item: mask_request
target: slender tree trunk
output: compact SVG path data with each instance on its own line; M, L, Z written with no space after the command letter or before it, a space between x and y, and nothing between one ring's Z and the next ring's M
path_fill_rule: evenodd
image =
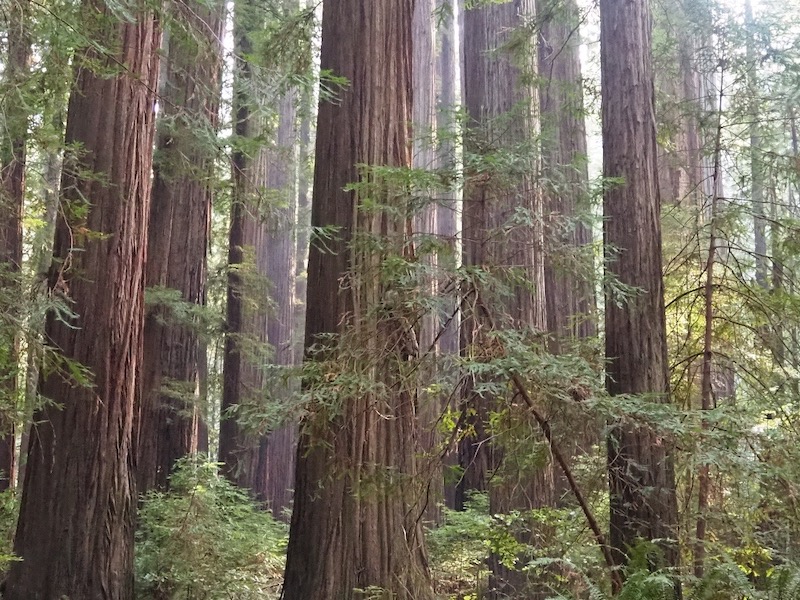
M53 245L59 201L62 154L61 149L48 152L45 164L43 198L46 211L42 217L44 225L37 235L34 244L34 256L35 272L30 288L30 305L37 307L30 316L29 335L33 343L29 342L26 367L26 385L22 418L22 427L17 475L17 485L21 485L24 480L30 434L30 427L35 409L39 405L38 383L42 358L40 346L45 326L45 317L44 310L39 309L47 296L48 273L53 257ZM59 117L55 119L58 129L63 130L63 119Z
M133 596L133 528L136 498L132 445L135 382L142 355L144 265L150 192L149 179L154 131L154 109L159 34L152 11L136 10L134 20L123 22L104 4L89 0L83 6L103 28L91 34L103 48L116 48L114 54L99 54L93 45L76 56L76 80L68 107L66 143L81 148L66 164L63 178L64 210L58 223L49 283L52 294L69 298L76 316L64 324L64 315L48 315L46 337L66 358L90 369L91 385L82 385L59 372L42 377L41 394L59 404L45 406L35 417L14 548L23 561L12 564L4 597L13 600L50 600L63 597L130 600Z
M22 254L22 222L25 187L26 148L28 125L28 100L23 98L31 49L27 28L29 24L27 0L20 0L9 4L7 30L7 54L3 76L6 98L2 105L5 115L0 150L0 284L4 302L10 303L2 309L13 316L10 324L0 324L0 492L14 485L16 464L15 447L16 416L19 402L19 329L22 319L19 309L14 305L22 290L21 274Z
M463 206L463 234L464 264L489 269L519 268L527 279L526 285L511 284L506 298L483 298L483 302L501 307L504 324L515 327L545 329L544 279L541 231L514 223L515 214L521 209L532 215L541 210L540 200L532 186L535 164L527 157L523 157L520 172L508 173L481 172L467 174L469 179ZM531 2L507 2L470 9L465 13L465 68L464 72L465 104L474 131L471 152L481 152L475 138L484 138L482 143L511 152L524 153L526 143L534 134L536 98L533 88L523 85L517 58L503 51L509 36L535 13ZM461 442L460 460L464 475L457 491L456 506L463 506L463 495L470 489L486 489L485 476L494 466L488 456L482 456L482 451L490 449L481 432L489 407L475 406L476 437L469 436ZM485 329L477 312L469 310L462 328L462 353L479 346L475 335ZM522 182L511 185L493 182L504 178Z
M724 94L721 80L720 85L719 104L717 108L717 128L714 147L713 192L710 201L708 253L705 268L704 297L704 322L703 355L701 382L701 411L707 411L714 408L714 395L713 380L715 359L714 340L714 271L717 260L719 199L717 195L718 182L721 177L721 153L722 115ZM710 464L702 464L698 476L698 512L693 561L694 574L698 579L703 578L706 552L705 546L711 479ZM706 431L709 427L707 419L703 416L702 429Z
M269 360L267 340L266 226L264 222L268 211L264 192L266 180L266 153L253 140L264 133L262 120L252 91L256 78L249 62L253 47L252 36L263 23L263 15L252 0L239 0L235 6L234 38L237 67L234 77L234 130L240 145L233 154L233 194L229 240L229 263L225 346L223 364L223 391L219 446L219 457L224 474L241 487L252 490L254 495L263 499L266 490L256 488L265 480L260 474L266 466L266 439L247 429L231 411L259 403L264 383L264 366Z
M556 354L568 351L575 342L595 335L595 301L592 232L586 218L591 209L589 203L587 146L580 58L579 11L574 1L537 0L537 12L540 25L538 52L540 81L541 135L544 238L544 270L547 324L550 351ZM589 420L577 402L574 407L561 406L554 427L560 439L559 446L570 465L574 456L597 443L600 423ZM551 459L536 477L541 483L532 490L538 494L529 501L533 507L556 506L569 487L559 467ZM553 565L528 591L529 599L550 597L555 580L566 580L562 567ZM553 532L540 524L536 538L546 544Z
M297 93L291 90L281 100L279 110L279 123L276 138L276 151L271 152L266 181L269 188L278 192L284 200L270 212L265 246L267 271L270 287L271 308L267 322L267 339L273 351L272 361L275 365L286 366L295 364L294 330L296 325L295 301L297 264L297 202L296 169ZM297 425L292 422L287 422L269 434L266 443L266 468L256 476L265 478L263 482L256 482L255 490L263 490L264 497L275 515L279 516L291 503L291 491L293 486L297 432ZM287 399L293 390L294 381L287 381L277 374L265 382L271 399L276 402Z
M171 4L174 14L165 57L161 116L155 159L148 246L146 284L148 288L175 290L180 293L180 302L202 307L205 303L206 259L216 149L208 142L216 134L221 66L221 47L223 3ZM144 356L138 394L137 482L140 493L156 488L165 489L175 461L197 449L197 421L199 417L199 319L185 316L185 307L173 308L168 301L148 305L144 331Z
M322 101L319 108L312 224L316 227L336 227L335 236L312 243L309 264L306 345L320 344L324 349L312 356L335 369L359 372L376 383L360 393L344 393L332 410L325 404L312 403L299 440L294 504L283 594L284 600L373 597L423 600L432 598L420 523L421 507L413 481L415 474L415 394L413 378L402 377L403 365L414 359L412 332L403 315L406 290L394 281L377 281L378 269L396 260L408 246L407 191L379 172L359 175L358 165L411 167L409 124L412 118L411 43L413 4L412 0L344 0L323 5L322 66L351 82L336 101ZM345 185L359 181L369 191L345 191ZM339 352L327 334L338 334L342 345ZM388 210L368 208L378 202L388 206ZM369 240L382 240L378 249Z
M757 52L755 34L755 24L751 0L745 0L745 25L748 33L746 51L748 69L747 84L750 104L749 109L749 116L750 169L751 185L750 190L754 224L754 240L755 272L756 282L759 287L765 290L769 288L768 277L768 267L766 233L766 217L764 203L764 176L761 156L763 152L759 118L759 110L760 97L758 83L759 58Z
M459 4L457 0L439 0L440 16L438 33L439 49L436 79L439 83L440 93L437 105L437 139L439 151L438 164L440 168L455 172L459 167L459 128L456 115L461 99L461 46L457 33L456 26ZM460 261L458 241L461 221L461 195L459 189L443 190L441 200L436 207L436 231L442 244L447 247L448 253L439 253L439 267L444 279L439 284L445 299L449 296L451 300L445 301L438 346L441 358L440 368L455 370L451 360L459 355L459 332L461 319L457 290L448 291L448 268L454 271ZM456 509L456 482L451 475L458 466L458 453L456 448L448 447L443 449L444 487L443 491L445 506ZM450 408L451 397L444 398L445 408Z
M622 3L615 0L601 0L601 49L604 176L621 182L608 185L604 197L604 237L607 275L641 291L621 304L611 290L607 292L605 317L607 372L606 384L609 394L641 394L653 402L669 402L666 337L661 259L660 204L658 185L652 61L651 56L651 19L648 0L634 0ZM627 563L629 550L640 540L675 539L676 503L673 464L669 434L644 427L618 423L613 425L608 440L608 457L610 492L610 541L615 562L621 566ZM664 544L665 565L675 566L678 562L677 548L672 544ZM676 583L676 596L681 593Z
M436 85L434 0L415 0L412 30L413 45L412 66L413 81L412 166L416 169L432 171L437 168L436 135ZM421 391L418 410L420 423L419 442L423 457L420 463L420 475L426 490L426 509L424 517L427 522L438 522L441 518L440 506L444 499L444 481L439 453L437 427L442 411L441 394ZM417 258L426 265L420 281L421 296L418 311L422 312L419 327L419 343L421 355L429 357L419 371L420 382L433 379L438 366L440 315L434 310L426 310L425 299L432 300L437 297L439 285L437 276L438 260L437 252L424 251L425 243L416 245L423 250ZM436 235L438 231L437 219L438 211L433 196L438 191L430 188L418 190L421 205L413 220L414 235L421 239Z
M593 336L595 332L593 317L595 306L592 257L585 252L592 242L592 233L584 217L590 209L588 191L588 162L580 61L579 14L574 0L555 2L551 0L538 0L537 9L540 15L539 52L540 93L542 132L542 179L545 183L544 212L549 226L545 234L545 278L548 330L553 337L553 350L558 351L562 342L572 338Z

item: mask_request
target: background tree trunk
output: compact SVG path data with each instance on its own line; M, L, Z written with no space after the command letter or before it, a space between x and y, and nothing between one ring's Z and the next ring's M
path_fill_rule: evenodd
M412 0L344 0L323 5L322 66L351 82L336 101L322 101L319 106L312 226L338 228L332 239L312 241L309 265L306 347L323 343L326 359L348 371L355 367L378 386L352 396L346 394L332 410L312 403L299 440L294 504L283 594L284 600L305 600L309 598L355 598L375 594L404 600L432 598L420 524L421 508L413 482L415 471L415 382L402 379L401 367L414 357L408 353L409 333L400 316L375 317L375 312L403 315L393 299L406 293L396 282L373 281L388 251L396 258L407 246L407 219L396 213L403 210L407 192L379 173L360 175L356 165L411 167L409 124L412 118L411 40L413 4ZM358 181L369 186L368 197L391 206L390 211L360 207L364 192L344 191L345 185ZM330 339L320 335L338 333L347 337L339 354ZM383 251L363 247L369 239L382 239Z
M89 368L91 385L80 385L57 372L42 378L41 394L59 404L46 406L35 416L36 430L31 439L14 550L23 560L12 565L4 597L14 600L50 600L63 597L130 600L133 595L133 525L136 497L132 450L134 388L142 352L144 262L150 192L150 173L155 121L154 110L159 33L152 12L137 12L135 21L121 23L106 5L90 0L83 5L104 28L92 35L104 48L117 48L115 55L99 55L93 46L75 57L77 78L68 107L66 143L82 147L66 164L63 181L64 211L58 223L49 285L52 293L69 298L76 316L48 315L46 338L68 358Z
M297 173L296 139L297 135L297 94L291 90L281 100L279 110L279 123L276 138L276 150L270 153L266 182L269 188L279 194L280 200L269 214L265 242L267 275L270 285L271 305L267 322L267 339L272 349L272 362L279 366L293 365L296 361L294 344L297 260L297 238L298 226L296 177ZM256 482L256 490L264 490L264 497L275 515L279 516L290 504L293 485L297 435L297 424L286 421L268 435L266 442L266 469L256 475L266 479L262 482ZM296 381L287 381L277 373L265 381L271 401L279 402L288 398Z
M7 57L4 63L3 84L5 100L1 105L4 113L4 125L0 140L0 285L3 302L2 311L12 315L10 324L0 323L0 492L14 485L16 464L15 447L16 416L19 402L19 349L22 315L16 303L22 292L21 272L22 260L22 222L25 188L26 145L28 133L28 100L24 98L31 47L27 29L30 25L28 15L29 6L27 0L20 0L9 3L7 18Z
M607 290L605 316L607 371L606 386L610 394L644 394L652 402L669 402L669 395L661 256L660 212L651 49L651 17L647 0L634 0L622 3L611 0L601 0L601 49L604 176L617 182L607 184L604 200L604 238L608 275L641 291L622 302ZM615 424L608 438L608 457L610 492L610 538L614 559L620 565L626 564L629 550L640 540L675 539L676 505L673 465L669 435L641 426ZM664 544L666 565L677 566L679 554L674 544Z
M446 171L450 170L455 174L459 167L459 152L460 148L459 127L456 116L461 100L461 68L462 48L456 27L459 4L458 0L439 0L438 41L439 53L436 66L440 92L437 103L437 123L438 167ZM442 244L447 246L449 254L439 253L439 265L443 280L439 285L445 288L449 282L448 269L454 270L460 261L458 241L461 223L461 189L440 190L441 200L436 206L436 231ZM450 292L450 301L444 296L444 313L438 345L440 355L439 368L454 373L453 359L459 354L459 333L461 316L458 310L459 299L456 293ZM458 453L456 448L448 447L443 449L444 483L443 490L445 505L453 510L456 506L456 481L453 475L458 466ZM453 400L448 396L443 402L449 404ZM444 406L442 408L457 408L452 406ZM450 375L445 372L444 379Z
M745 26L747 34L746 50L747 68L747 83L749 107L749 130L750 174L750 192L753 215L755 277L757 285L764 290L769 289L766 231L766 215L764 197L765 175L762 155L764 151L761 138L760 105L761 100L759 86L760 49L756 47L757 39L756 23L754 18L751 0L745 0Z
M229 242L227 309L223 374L222 417L220 423L219 456L224 474L241 487L250 489L256 497L265 498L264 477L260 475L266 468L266 438L248 430L229 410L259 403L263 397L264 367L269 361L267 342L267 227L265 223L269 208L265 192L267 172L267 154L255 138L264 134L264 125L253 89L257 79L249 58L254 49L251 37L263 25L264 13L252 0L238 0L235 6L234 25L234 38L237 66L234 76L234 129L239 145L233 152L233 193Z
M498 283L475 290L475 307L467 309L462 327L462 355L480 361L493 341L491 335L494 323L530 334L546 330L543 230L538 223L542 210L542 198L534 183L540 166L534 148L539 132L539 100L533 79L536 73L535 40L524 28L536 17L534 0L525 0L480 6L466 11L464 19L464 70L465 104L472 128L467 138L465 153L488 157L488 162L494 153L514 155L513 166L495 169L490 161L473 172L468 171L463 210L464 265L478 267ZM460 506L468 489L488 489L491 514L498 514L552 504L552 469L531 469L523 458L505 450L499 434L488 422L498 422L492 415L506 414L509 419L517 418L510 398L479 395L468 389L464 407L464 421L470 421L476 435L463 437L460 446L460 462L464 475L455 498ZM490 598L528 597L527 575L502 565L498 557L491 557ZM494 313L491 319L484 318L482 308Z
M590 213L588 182L588 159L580 57L579 12L574 0L538 0L537 9L540 24L539 41L540 104L541 108L542 180L544 184L543 212L548 226L545 232L545 275L547 327L555 342L553 350L558 351L563 341L594 336L596 328L593 318L596 306L594 294L593 267L591 254L592 232L585 218Z
M170 4L174 11L166 52L157 150L155 159L148 246L146 286L180 291L180 302L201 307L205 305L206 260L216 148L208 142L216 135L221 69L221 43L224 5L220 2L210 4ZM196 314L187 316L185 307L174 308L167 301L148 305L144 331L144 356L139 387L137 463L138 491L143 493L152 488L166 489L173 466L178 459L197 450L198 420L202 418L199 375L199 338L202 321Z
M541 210L541 200L532 187L535 165L529 153L519 161L525 166L512 176L523 182L509 186L494 181L512 174L487 171L468 174L463 209L463 234L464 264L497 271L514 267L520 269L529 282L526 286L510 284L507 298L482 298L503 313L498 320L512 327L545 329L544 279L541 230L534 227L521 226L513 222L516 210L521 209L532 215ZM534 14L533 3L526 1L484 6L467 10L464 19L464 65L465 106L474 131L465 151L475 153L501 151L525 154L525 145L535 134L536 106L537 101L534 89L523 84L517 56L510 56L506 47L510 35ZM468 489L485 489L485 474L490 465L479 453L479 447L489 448L477 434L476 439L464 439L460 452L464 476L457 492L456 506L462 506L464 494ZM462 327L462 353L476 342L475 334L485 328L477 312L471 311Z

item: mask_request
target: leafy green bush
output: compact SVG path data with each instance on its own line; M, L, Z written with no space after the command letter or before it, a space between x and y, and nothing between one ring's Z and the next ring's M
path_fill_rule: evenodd
M448 597L473 598L484 587L488 573L487 560L491 553L491 538L492 521L489 511L487 493L471 493L465 504L465 511L456 511L443 508L444 521L442 525L427 532L426 539L428 546L431 569L437 592L446 593Z
M19 497L14 489L8 489L0 494L0 573L5 573L13 561L19 560L13 553L13 538L15 533L19 506Z
M288 532L285 525L275 520L268 512L259 510L246 494L218 475L216 464L185 460L178 465L171 479L170 492L152 492L147 494L140 509L136 545L136 598L152 600L257 600L265 600L278 597L283 570Z

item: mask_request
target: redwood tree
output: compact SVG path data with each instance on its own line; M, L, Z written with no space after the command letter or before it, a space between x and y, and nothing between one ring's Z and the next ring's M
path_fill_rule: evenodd
M632 297L621 303L610 288L606 293L605 317L607 373L606 386L610 395L641 394L645 401L669 402L666 337L661 259L660 203L659 199L651 42L651 18L648 0L601 0L601 68L604 177L609 178L604 195L604 236L607 275L635 288ZM607 438L610 491L610 542L615 563L626 565L630 550L639 540L675 539L676 503L673 464L669 436L642 425L616 423ZM677 565L678 554L674 545L665 544L666 565Z
M415 421L413 376L402 377L401 370L414 356L412 336L402 316L405 291L394 278L377 277L397 261L408 242L405 190L398 190L380 167L411 167L409 123L412 117L411 41L413 0L343 0L323 4L322 67L350 81L335 100L324 99L319 106L312 222L318 233L312 244L309 263L306 347L317 346L312 358L330 374L306 383L312 393L318 390L302 428L297 457L295 496L283 594L285 600L316 598L352 598L380 589L388 596L404 600L432 598L419 519L422 507L416 503L413 485ZM344 385L350 372L361 373L368 381L349 393L337 385L337 369ZM331 406L330 393L341 393ZM356 190L345 187L358 181ZM356 165L369 165L361 173Z
M298 94L291 90L280 99L278 126L275 137L275 149L269 153L266 181L268 187L279 195L280 201L270 210L265 233L266 273L269 283L271 305L267 321L266 337L272 351L271 362L278 367L295 364L296 293L297 253L296 234L298 229L297 200L295 180L297 162L294 156ZM270 433L266 440L265 467L257 474L254 488L269 505L275 515L279 516L291 505L297 434L296 422L281 422L280 426ZM287 381L278 374L264 382L271 401L278 405L292 393L293 380Z
M4 125L0 141L0 284L4 304L1 309L12 317L0 325L0 491L7 489L14 481L15 459L15 420L18 392L19 333L17 329L22 319L16 307L22 288L20 279L22 259L22 222L25 187L25 172L29 101L24 98L26 78L31 48L26 29L30 24L28 17L29 6L27 0L20 0L9 3L7 29L7 52L3 76L3 95L5 100L1 105L4 115Z
M523 222L541 211L540 198L532 185L536 166L531 150L536 131L535 90L525 78L536 65L509 52L509 40L534 14L533 1L483 5L467 10L464 16L464 100L472 131L465 144L465 151L474 155L511 154L518 158L509 169L495 167L491 159L484 163L478 159L476 172L468 172L463 207L463 232L464 264L498 274L496 287L505 288L493 297L488 289L476 290L482 302L496 311L493 319L502 325L527 330L545 328L544 279L541 230ZM493 466L481 430L491 408L481 398L472 398L477 404L477 436L463 439L460 450L460 460L465 472L457 496L457 507L463 502L463 494L470 489L486 489L486 476ZM479 338L490 326L485 323L480 310L471 310L466 313L462 329L462 354L481 347L487 341Z
M224 474L238 485L253 491L256 496L263 496L265 490L260 489L267 456L266 439L247 430L233 411L240 410L241 406L254 403L261 397L264 380L263 366L268 362L267 341L267 298L266 277L267 263L265 215L267 211L264 194L267 168L267 156L262 147L255 139L265 133L259 105L252 91L258 79L251 61L254 50L253 34L264 24L263 15L251 0L238 0L234 10L234 42L237 59L234 77L234 132L238 141L232 157L233 183L228 258L229 269L226 308L226 329L223 371L222 419L220 424L219 457Z
M89 370L90 385L81 384L62 373L42 373L40 393L54 402L35 414L14 548L22 560L12 564L3 597L15 600L50 600L63 597L78 598L130 599L133 595L133 528L136 499L132 449L134 389L142 352L144 264L150 191L151 152L154 135L154 108L159 33L151 10L132 9L133 18L122 22L110 7L95 0L86 0L84 9L98 29L91 34L99 42L80 51L75 58L76 78L68 109L66 140L74 153L64 168L62 212L58 222L49 285L52 294L68 298L74 315L50 313L46 328L47 340L74 364L79 363Z
M175 4L172 25L168 38L162 85L162 110L155 158L146 277L146 286L179 291L179 302L199 307L205 304L206 262L215 148L209 143L216 131L221 65L222 3ZM137 478L140 493L154 487L164 488L175 461L196 449L200 418L198 329L202 324L196 313L174 306L175 299L164 298L148 307L144 331L144 356L139 391L139 405Z
M543 200L543 213L548 226L545 235L545 277L548 330L553 337L555 352L562 348L561 342L573 337L588 337L594 334L592 315L595 305L591 263L585 252L592 241L591 228L585 224L585 216L589 212L588 163L580 57L579 12L575 0L537 0L537 10L540 15L540 24L538 55L541 84L540 88Z
M485 275L475 279L474 301L467 302L462 329L462 355L479 363L491 360L485 351L498 341L490 333L498 327L515 329L526 339L546 327L542 228L538 226L542 197L534 182L539 163L533 148L538 134L538 96L532 80L537 68L533 51L533 40L525 28L535 16L535 3L530 0L477 5L464 13L464 99L472 131L466 135L465 154L479 157L467 160L467 184L464 197L463 216L464 264L481 270ZM474 429L475 435L465 435L460 443L459 460L465 473L456 494L457 507L469 489L488 490L491 513L507 513L541 506L549 501L542 496L552 490L552 472L530 467L524 455L505 451L500 429L518 426L526 411L518 411L510 395L479 392L467 385L461 419ZM523 593L525 575L506 568L493 556L490 594L494 599ZM492 376L475 376L479 385L491 380ZM504 424L493 430L499 414ZM530 536L519 531L520 538Z

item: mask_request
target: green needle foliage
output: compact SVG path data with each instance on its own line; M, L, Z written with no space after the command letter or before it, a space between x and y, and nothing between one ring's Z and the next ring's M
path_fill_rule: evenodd
M275 520L269 512L261 510L250 499L247 493L217 474L217 464L185 458L172 474L170 492L151 492L142 498L136 544L137 598L144 600L226 600L232 598L247 600L266 600L278 597L288 533L286 525Z

